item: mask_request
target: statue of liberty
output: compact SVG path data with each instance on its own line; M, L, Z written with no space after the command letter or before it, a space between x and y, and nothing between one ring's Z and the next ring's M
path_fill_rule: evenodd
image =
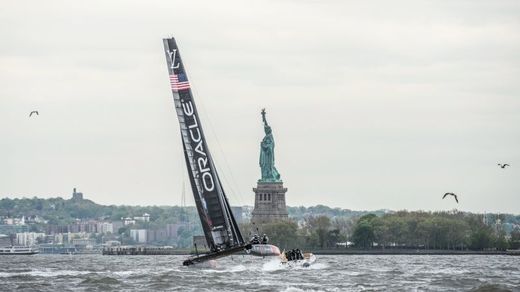
M265 116L266 114L265 109L262 109L261 113L264 126L265 136L261 143L260 157L259 162L261 169L262 178L259 180L262 182L277 182L281 181L280 176L274 165L275 160L274 155L274 148L275 146L274 139L271 128L268 124Z

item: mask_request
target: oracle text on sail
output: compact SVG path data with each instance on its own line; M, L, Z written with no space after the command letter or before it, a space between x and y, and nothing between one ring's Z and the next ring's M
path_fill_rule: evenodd
M195 114L194 108L191 101L184 102L184 100L181 100L183 111L185 116L192 118L192 124L187 126L190 136L191 140L196 144L194 151L201 155L197 159L197 163L198 169L201 174L203 185L205 190L209 192L213 191L215 187L214 182L213 175L212 177L208 156L204 149L201 131L198 123Z

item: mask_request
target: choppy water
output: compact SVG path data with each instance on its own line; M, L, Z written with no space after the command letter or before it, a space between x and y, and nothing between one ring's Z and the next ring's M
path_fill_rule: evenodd
M0 256L0 291L182 291L392 291L520 291L520 257L471 255L455 256L365 255L320 256L314 265L309 268L283 268L277 262L248 256L237 256L218 260L219 268L197 268L180 266L184 256L112 256L90 255L36 255L34 256Z

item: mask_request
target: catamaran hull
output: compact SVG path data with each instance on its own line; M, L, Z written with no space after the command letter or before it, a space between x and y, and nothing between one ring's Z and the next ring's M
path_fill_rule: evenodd
M228 256L241 251L246 250L246 251L251 248L251 245L247 244L246 245L232 248L223 251L210 253L206 254L197 255L197 256L186 259L183 263L184 266L188 266L213 260L223 257Z
M256 256L263 256L261 257L270 256L280 256L281 253L279 248L276 246L268 244L252 244L251 249L247 251L250 254Z

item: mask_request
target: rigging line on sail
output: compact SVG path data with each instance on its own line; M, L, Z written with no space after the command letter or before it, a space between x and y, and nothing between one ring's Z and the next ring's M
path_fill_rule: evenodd
M213 124L211 117L205 107L203 102L200 107L204 115L208 122L211 133L213 137L217 143L218 149L220 153L224 160L224 164L231 177L231 184L224 170L220 172L222 175L229 189L231 194L234 199L239 201L240 205L244 203L244 199L240 193L235 191L235 187L239 190L238 185L234 179L233 173L230 167L225 154L222 147L215 130ZM191 89L196 94L196 90ZM204 100L204 98L201 99ZM238 193L238 198L237 196Z
M180 219L182 223L186 223L189 227L191 219L190 218L186 203L186 190L185 186L186 174L184 170L183 171L181 185L182 185L181 202L181 217Z
M188 196L187 198L185 194L186 192L186 184L187 182L189 187L189 180L186 167L185 166L185 162L182 160L180 160L182 176L181 180L182 190L184 193L184 197L183 201L184 207L187 207L188 205L193 206L195 205L195 203L193 199L193 196Z
M235 188L236 186L236 190L240 191L240 189L234 178L233 172L229 164L226 156L222 146L214 128L212 120L210 115L206 109L203 102L197 105L201 110L207 122L205 123L210 125L209 126L212 136L216 142L219 151L224 161L225 167L231 178L231 184L228 179L225 171L221 171L219 172L222 176L226 184L230 191L231 195L234 199L238 201L239 205L244 205L244 199L240 192L236 193ZM191 89L194 94L198 97L198 99L204 100L204 97L200 98L198 93L196 89L193 89L197 86L192 86ZM190 81L192 85L196 82Z
M185 185L186 183L187 171L185 165L184 159L179 159L179 168L181 173L181 177L180 184L182 188L181 191L180 214L179 218L181 223L186 223L189 227L191 224L190 213L188 212L187 199L191 205L192 202L194 206L195 204L194 200L193 202L192 200L192 196L187 196L190 198L186 199L186 189Z

